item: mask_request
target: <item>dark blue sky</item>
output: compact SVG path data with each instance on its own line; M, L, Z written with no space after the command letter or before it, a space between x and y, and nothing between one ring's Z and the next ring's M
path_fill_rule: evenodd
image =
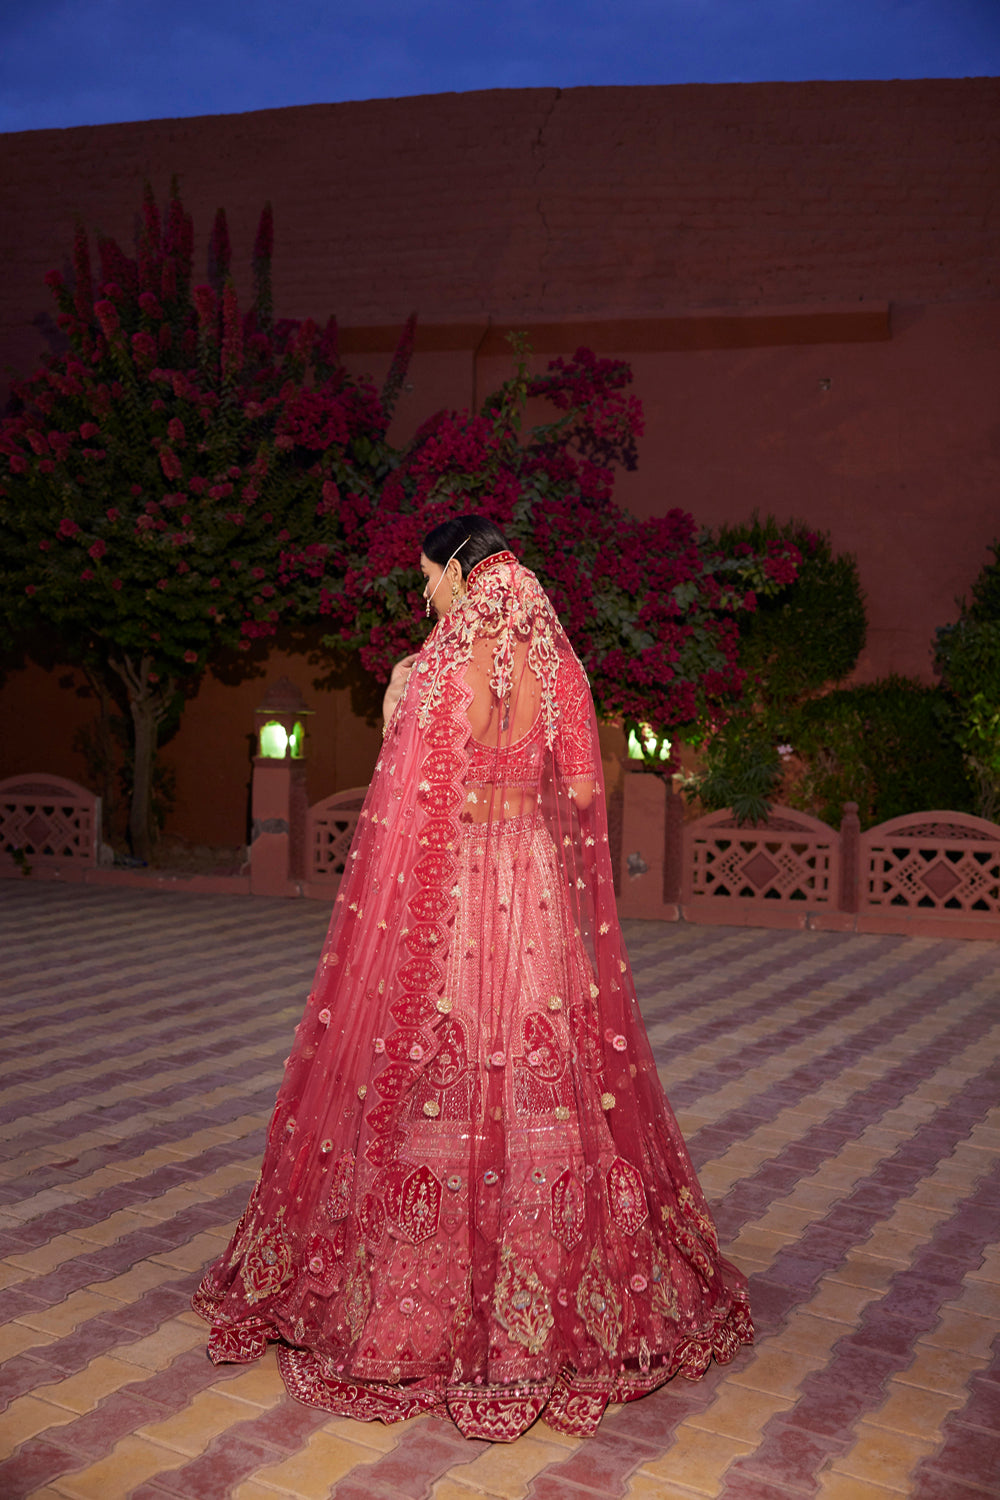
M488 88L781 80L981 76L1000 74L1000 0L156 0L0 0L0 132L196 114L225 113L288 105Z

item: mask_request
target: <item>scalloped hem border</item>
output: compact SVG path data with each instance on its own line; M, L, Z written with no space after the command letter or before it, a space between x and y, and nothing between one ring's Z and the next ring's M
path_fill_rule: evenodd
M567 1435L581 1438L594 1435L607 1405L641 1399L678 1376L697 1381L713 1361L724 1365L732 1360L740 1348L753 1343L754 1331L747 1304L736 1300L724 1320L710 1337L680 1341L668 1363L647 1369L583 1375L566 1366L553 1379L509 1385L450 1384L440 1375L392 1385L380 1381L332 1377L324 1372L330 1365L318 1354L283 1342L267 1318L250 1318L237 1329L214 1323L211 1300L199 1292L191 1301L195 1311L212 1324L208 1353L213 1362L249 1363L263 1355L269 1342L277 1342L277 1364L288 1393L302 1404L340 1416L390 1425L427 1412L449 1417L464 1437L495 1442L512 1442L543 1415L548 1425Z

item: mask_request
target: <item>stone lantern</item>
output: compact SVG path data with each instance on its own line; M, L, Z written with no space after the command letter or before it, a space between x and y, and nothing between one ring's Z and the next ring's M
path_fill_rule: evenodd
M311 714L297 685L286 676L272 683L255 713L255 737L257 750L253 763L252 800L252 827L250 851L250 885L251 893L282 896L299 894L299 884L305 877L307 797L305 749L305 719Z

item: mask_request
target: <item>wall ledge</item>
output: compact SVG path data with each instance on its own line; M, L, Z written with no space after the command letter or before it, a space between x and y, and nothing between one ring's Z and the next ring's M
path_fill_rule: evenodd
M477 358L510 355L509 335L523 333L535 353L566 352L584 344L604 352L640 353L888 341L891 337L891 304L887 301L858 302L846 304L818 304L745 310L708 309L657 314L638 312L609 316L581 314L568 318L537 320L530 317L458 321L437 320L417 321L415 348L417 354L473 350ZM394 352L402 331L399 323L341 326L339 334L340 352L350 355Z

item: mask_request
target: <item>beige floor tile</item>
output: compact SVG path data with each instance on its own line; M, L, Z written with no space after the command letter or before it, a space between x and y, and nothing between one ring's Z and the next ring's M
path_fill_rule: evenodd
M826 1355L845 1334L845 1329L835 1321L827 1318L811 1316L811 1306L809 1311L804 1310L795 1313L780 1331L767 1340L768 1347L776 1347L807 1356L816 1355Z
M33 1395L25 1395L13 1401L0 1416L0 1441L3 1451L9 1454L26 1441L52 1427L58 1427L74 1420L76 1414Z
M686 1425L750 1443L756 1443L765 1425L776 1413L787 1410L793 1405L792 1399L748 1388L737 1388L726 1382L720 1389L716 1398L705 1412L686 1418Z
M717 1481L708 1488L696 1489L660 1478L651 1478L640 1470L629 1478L625 1492L626 1500L701 1500L705 1496L713 1497L719 1493L722 1481Z
M234 1378L220 1382L215 1389L231 1400L244 1402L256 1408L270 1408L286 1398L286 1391L277 1367L272 1348L269 1360L267 1355Z
M3 1261L0 1265L0 1289L28 1280L31 1273L22 1268L16 1267Z
M8 1206L7 1213L13 1219L23 1224L52 1211L65 1208L73 1203L78 1195L73 1190L45 1189Z
M860 1480L849 1475L829 1470L819 1475L820 1488L816 1500L898 1500L899 1491L872 1484L869 1479Z
M387 1425L379 1421L363 1422L348 1418L330 1418L322 1430L326 1433L374 1450L383 1455L396 1447L406 1434L419 1424L428 1419L422 1415Z
M825 1213L842 1195L839 1187L821 1184L811 1177L797 1183L793 1191L783 1201L787 1206L815 1211L821 1214Z
M963 1195L962 1189L955 1185L938 1182L932 1178L919 1183L907 1200L912 1206L925 1207L940 1213L952 1213Z
M863 1310L879 1295L870 1289L833 1280L824 1279L813 1297L808 1301L808 1313L814 1317L828 1319L837 1323L853 1325L857 1323Z
M449 1474L436 1482L430 1492L431 1500L472 1500L472 1497L482 1497L482 1490L472 1490Z
M832 1469L906 1495L910 1493L912 1472L920 1461L934 1451L936 1444L933 1440L922 1440L916 1436L888 1431L874 1427L865 1421L858 1423L856 1441L846 1454L835 1457L831 1465Z
M105 1396L143 1378L142 1372L134 1365L111 1356L97 1356L84 1369L61 1381L37 1388L34 1393L38 1397L78 1414L92 1411Z
M449 1472L449 1477L491 1495L502 1497L506 1500L524 1500L534 1477L550 1465L565 1461L565 1450L557 1445L540 1441L527 1434L508 1444L494 1444L468 1463L455 1465Z
M239 1422L246 1421L251 1415L244 1406L212 1389L198 1393L187 1406L167 1419L138 1428L137 1435L164 1447L192 1456L200 1454L214 1437Z
M843 1264L827 1274L825 1280L867 1289L876 1293L886 1292L900 1268L896 1263L873 1257L860 1252L849 1255Z
M178 1354L205 1343L204 1328L193 1328L171 1319L151 1334L137 1342L119 1345L114 1352L119 1357L129 1362L150 1370L164 1369Z
M986 1254L980 1267L969 1273L967 1280L989 1283L994 1287L1000 1283L1000 1250L992 1247Z
M137 1437L128 1437L121 1440L107 1456L84 1469L58 1479L59 1493L75 1500L119 1500L156 1473L179 1467L188 1461L185 1455L160 1447Z
M711 1496L717 1494L723 1475L733 1461L751 1451L754 1445L715 1433L691 1428L685 1423L678 1430L674 1441L665 1455L661 1458L641 1466L639 1474L651 1480L688 1485L697 1493Z
M0 1362L3 1362L26 1350L36 1347L40 1348L52 1342L56 1336L15 1322L0 1325Z
M22 1252L16 1251L6 1258L9 1264L36 1274L45 1274L68 1260L84 1253L84 1244L77 1238L73 1238L67 1234L59 1234L44 1245L32 1250Z
M795 1206L786 1201L774 1205L763 1218L757 1221L757 1227L763 1230L786 1235L793 1239L798 1239L813 1220L822 1215L823 1210Z
M834 1159L827 1163L822 1163L817 1169L812 1180L821 1186L836 1189L839 1197L854 1187L861 1176L868 1174L859 1167Z
M974 1315L990 1321L994 1324L994 1332L1000 1332L1000 1296L996 1287L982 1281L976 1282L967 1279L960 1295L956 1300L955 1305L956 1310Z
M73 1238L87 1246L98 1245L109 1245L126 1235L149 1227L148 1217L144 1214L130 1209L124 1209L111 1214L105 1219L90 1225L79 1226L71 1231ZM82 1247L78 1244L76 1253L84 1253Z
M42 1330L58 1337L65 1336L89 1319L114 1310L117 1305L113 1300L87 1290L81 1290L72 1294L62 1302L33 1312L20 1314L17 1321L29 1327Z
M915 1253L925 1242L925 1237L895 1230L885 1225L879 1225L864 1243L864 1252L872 1258L882 1259L901 1267L909 1265Z
M962 1395L932 1391L893 1380L890 1384L888 1398L881 1407L866 1418L874 1426L927 1438L938 1435L948 1414L962 1405Z
M218 1237L202 1232L185 1244L149 1258L155 1263L168 1266L181 1271L198 1272L218 1257L220 1242Z
M240 1484L231 1492L232 1500L275 1500L276 1491L259 1483L256 1479L251 1479Z
M150 1221L163 1222L193 1208L200 1208L213 1194L201 1190L199 1186L180 1185L157 1197L143 1202L141 1212L146 1222L144 1227L150 1228Z
M129 1303L137 1300L145 1293L176 1277L176 1268L156 1265L149 1261L142 1261L123 1274L109 1280L89 1284L87 1290L120 1303Z
M779 1252L788 1245L788 1236L775 1234L751 1224L744 1228L732 1243L722 1246L722 1255L739 1263L739 1257L744 1254L760 1259L766 1259L769 1264Z
M992 1344L998 1332L998 1324L994 1320L980 1317L954 1309L946 1309L942 1314L937 1327L932 1331L922 1336L920 1343L936 1348L949 1349L982 1359L989 1356Z
M923 1243L930 1238L941 1223L941 1211L919 1204L912 1203L908 1200L898 1204L890 1216L889 1225L894 1232L900 1232L918 1237Z
M547 1442L555 1443L566 1449L577 1449L584 1440L549 1427L543 1416L531 1429L532 1435ZM615 1408L607 1408L606 1414L610 1414Z
M928 1346L922 1341L918 1341L915 1356L908 1368L893 1376L893 1381L920 1387L930 1391L959 1395L964 1397L968 1382L972 1375L983 1368L984 1359L949 1349Z
M825 1356L822 1352L812 1355L794 1352L768 1344L755 1349L753 1358L735 1374L729 1375L727 1383L783 1397L796 1398L800 1392L802 1384L810 1373L825 1364Z
M377 1451L319 1431L313 1434L304 1448L281 1462L259 1469L256 1476L259 1482L272 1487L299 1500L329 1500L331 1485L356 1469L363 1468L377 1461Z

